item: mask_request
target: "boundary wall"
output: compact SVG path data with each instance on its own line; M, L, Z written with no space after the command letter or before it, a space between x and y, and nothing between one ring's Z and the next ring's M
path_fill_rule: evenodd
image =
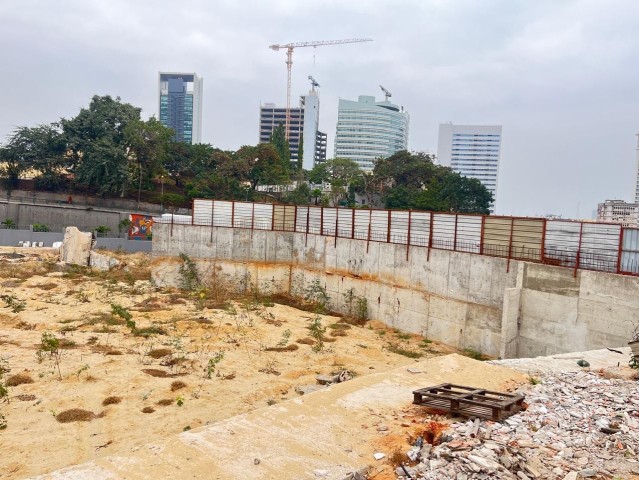
M419 334L461 349L470 348L492 356L506 358L535 356L624 345L628 342L634 323L639 322L639 278L598 272L590 272L496 257L418 246L408 248L400 244L282 231L155 223L153 236L154 280L159 285L179 286L180 252L188 255L196 264L202 276L215 272L250 279L263 294L283 293L298 297L314 281L320 282L331 298L331 307L338 311L346 311L345 295L351 288L354 295L366 298L370 318L405 331Z

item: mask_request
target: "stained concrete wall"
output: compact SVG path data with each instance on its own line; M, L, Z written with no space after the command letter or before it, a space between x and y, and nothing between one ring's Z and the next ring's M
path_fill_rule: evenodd
M180 225L155 224L152 250L155 257L174 257L184 252L194 260L203 275L211 275L213 271L238 277L247 277L264 292L281 292L300 296L313 281L319 281L331 298L331 307L341 312L346 309L344 295L351 287L355 295L366 298L370 317L402 330L423 335L459 348L471 348L490 355L504 357L531 356L623 345L628 341L633 321L639 321L639 278L602 273L581 271L575 278L571 269L507 260L500 258L440 250L412 246L407 254L406 246L297 233ZM180 263L174 259L155 261L154 278L157 283L176 285Z

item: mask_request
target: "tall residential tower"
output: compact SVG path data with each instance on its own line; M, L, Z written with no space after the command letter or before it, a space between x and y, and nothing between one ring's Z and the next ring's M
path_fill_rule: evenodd
M162 124L175 132L174 140L190 144L201 143L202 121L202 107L203 79L192 73L159 72L159 120Z
M374 167L375 159L388 157L401 150L407 149L408 142L409 116L403 108L389 102L388 98L384 101L376 102L375 97L362 95L355 101L340 99L338 107L338 119L336 131L334 157L339 158L347 158L353 160L365 171L371 171Z
M478 179L493 195L493 202L490 207L490 212L494 213L497 194L502 128L501 126L454 125L450 123L440 124L437 156L439 165L451 167L454 171L466 177Z

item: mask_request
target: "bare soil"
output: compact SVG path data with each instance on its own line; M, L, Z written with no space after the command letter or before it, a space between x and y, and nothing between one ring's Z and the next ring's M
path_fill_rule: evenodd
M361 326L327 328L323 350L316 351L308 327L313 314L289 306L236 300L222 309L202 308L202 302L190 292L157 288L149 282L150 258L142 254L118 255L125 267L104 274L84 268L59 265L54 250L4 249L0 259L0 295L11 297L11 301L0 300L0 360L11 369L3 374L3 382L16 375L34 382L14 381L8 388L8 402L0 400L0 412L6 419L8 427L0 432L0 478L20 478L40 474L105 456L130 452L138 445L152 443L172 435L298 396L295 387L315 383L317 374L333 374L346 368L357 377L415 363L416 359L392 351L418 352L422 359L455 351L441 344L424 342L422 337L402 334L373 321ZM59 369L49 351L38 353L44 332L59 340ZM322 314L322 326L340 325L340 318ZM129 322L111 311L115 303L131 314ZM288 342L281 344L287 330L291 331ZM26 256L15 259L14 251Z

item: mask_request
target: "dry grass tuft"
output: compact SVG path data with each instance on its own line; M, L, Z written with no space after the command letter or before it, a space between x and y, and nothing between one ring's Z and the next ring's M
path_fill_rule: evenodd
M18 386L24 384L28 384L35 383L31 376L25 373L19 373L8 378L6 382L6 386L13 387Z
M157 348L159 349L154 349L149 352L148 355L153 358L155 359L159 359L161 358L172 354L172 350L169 348Z
M25 330L34 330L36 327L36 325L25 321L21 321L16 324L16 328L18 329Z
M30 394L21 394L14 397L14 398L20 401L33 401L37 399L36 395Z
M171 391L176 391L186 387L187 386L185 382L181 381L175 381L171 383Z
M143 372L151 376L159 378L169 378L175 376L163 370L157 369L142 369L142 373Z
M397 449L389 456L388 461L393 467L398 467L403 464L409 461L409 460L406 454L404 454L401 450Z
M62 412L56 415L56 420L61 423L67 423L81 421L91 421L96 418L99 418L103 415L97 415L90 411L82 409L77 408L73 408Z
M122 399L121 397L117 396L109 396L102 401L102 405L105 406L117 404L121 403Z
M157 404L161 406L169 406L173 404L174 400L172 399L162 399L157 402Z
M142 410L143 413L151 413L155 412L155 409L149 406L145 407Z
M288 352L295 351L299 349L299 346L296 344L289 344L289 345L282 347L269 347L265 349L265 351L282 352Z
M331 338L332 337L346 337L348 334L343 330L335 330L330 333Z
M122 355L122 352L109 345L93 345L91 349L93 353L101 353L105 355Z
M314 345L316 341L309 337L306 337L301 339L296 340L296 343L308 345Z
M29 288L38 288L42 290L51 290L59 286L55 283L51 282L48 283L31 285L30 284Z

